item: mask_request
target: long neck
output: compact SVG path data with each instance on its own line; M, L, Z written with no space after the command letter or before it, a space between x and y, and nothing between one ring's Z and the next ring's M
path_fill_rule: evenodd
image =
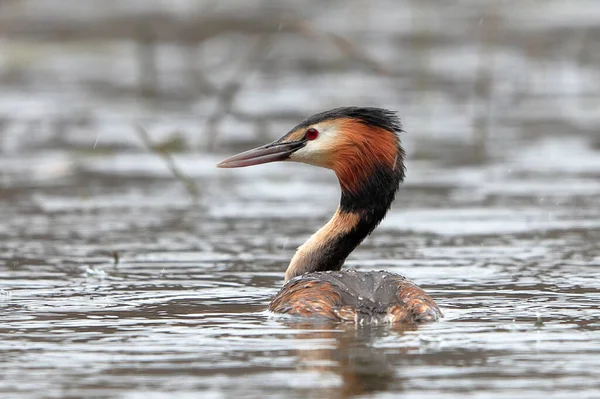
M333 270L340 270L349 254L370 234L381 221L389 209L404 175L403 165L399 162L394 169L379 166L375 167L369 177L360 186L358 190L353 191L345 190L341 180L342 192L340 204L336 212L330 221L309 238L303 245L299 247L286 272L285 281L302 274L310 272Z

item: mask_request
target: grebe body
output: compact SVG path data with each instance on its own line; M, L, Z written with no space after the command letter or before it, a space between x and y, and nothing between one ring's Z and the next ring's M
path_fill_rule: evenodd
M346 271L331 271L307 273L289 280L270 303L268 309L273 312L304 317L317 317L335 321L352 322L359 324L402 323L423 323L435 320L442 315L433 300L421 289L401 275L384 271L358 271L350 269Z
M342 107L314 115L306 119L279 140L234 156L223 161L217 166L227 168L242 167L278 161L295 161L332 169L337 175L341 189L341 201L332 219L299 247L285 273L285 284L268 306L272 312L305 317L315 317L359 323L422 323L436 320L443 315L436 304L424 291L401 275L380 271L341 270L345 259L379 224L389 209L405 173L404 152L400 140L401 125L395 113L381 108L363 107Z

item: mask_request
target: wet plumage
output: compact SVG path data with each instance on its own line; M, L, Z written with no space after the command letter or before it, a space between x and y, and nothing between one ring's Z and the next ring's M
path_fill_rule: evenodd
M279 140L223 160L218 166L227 168L242 167L277 161L296 161L334 170L340 183L341 197L339 206L331 220L299 247L285 274L285 285L272 301L268 308L273 312L305 317L315 317L359 323L419 323L437 320L442 314L434 302L425 292L402 276L386 272L368 272L341 270L346 258L377 226L385 216L405 175L404 152L400 140L401 124L395 113L384 109L367 107L342 107L314 115L299 124Z
M361 272L352 269L345 271L332 271L308 273L294 278L286 283L269 305L269 311L305 317L318 317L332 320L354 322L359 324L370 323L406 323L434 321L442 315L433 301L426 293L403 276L385 271L373 271Z

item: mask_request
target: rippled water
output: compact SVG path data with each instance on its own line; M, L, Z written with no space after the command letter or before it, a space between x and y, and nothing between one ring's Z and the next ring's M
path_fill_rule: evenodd
M352 255L346 264L362 270L381 269L404 274L427 290L442 308L446 318L434 324L407 330L389 327L318 325L271 317L264 309L281 285L284 271L296 247L325 222L336 207L340 192L330 172L298 164L272 165L236 170L217 170L213 165L234 151L285 133L297 120L269 122L263 131L241 116L226 119L220 126L222 147L217 151L187 151L173 154L176 165L196 182L201 193L195 201L158 155L145 150L131 125L143 123L157 142L180 128L182 139L201 143L197 127L209 112L206 98L183 102L169 97L160 104L137 101L133 95L97 91L99 83L128 88L127 44L117 43L91 52L54 43L36 44L16 39L3 43L0 109L0 398L62 397L127 398L180 397L282 397L289 398L396 397L433 398L600 397L600 168L598 59L575 60L568 51L596 34L597 13L576 11L592 3L580 1L573 8L554 0L538 19L519 20L541 11L526 6L496 9L508 32L525 38L562 33L571 38L556 55L528 53L527 45L509 37L488 46L496 76L494 100L484 113L489 130L482 150L470 123L478 103L463 89L478 66L467 27L481 26L479 8L466 2L447 9L455 22L442 34L434 23L426 70L432 80L419 87L419 67L411 62L397 64L403 76L394 81L359 70L343 70L332 73L289 71L278 77L267 71L250 78L235 105L245 112L303 115L342 103L374 103L400 110L408 132L403 138L410 156L407 179L386 221ZM370 17L382 24L364 37L370 50L388 61L406 58L406 49L392 55L379 39L406 40L417 34L408 28L389 35L393 18L375 7ZM278 50L283 64L305 56ZM359 27L332 24L332 28L355 36ZM42 57L47 62L13 66L29 56ZM114 68L125 72L118 76L102 67L117 55ZM314 18L335 22L332 9ZM393 14L405 19L407 3ZM166 43L161 57L172 55Z

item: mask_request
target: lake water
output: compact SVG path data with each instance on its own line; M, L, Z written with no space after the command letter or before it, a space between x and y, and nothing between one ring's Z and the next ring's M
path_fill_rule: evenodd
M0 6L0 247L0 398L232 398L393 398L600 398L600 47L600 9L593 0L533 2L490 1L422 2L331 2L326 8L314 0L305 6L252 2L230 6L208 2L106 2L107 6L41 1L13 1ZM347 265L361 270L382 269L406 275L433 296L446 315L439 323L413 328L313 324L272 317L264 309L281 284L292 253L335 211L340 192L334 176L328 171L293 163L223 171L213 165L230 154L283 135L303 117L331 107L351 104L381 105L400 111L407 133L402 137L409 155L407 178L386 220L349 258ZM174 18L238 16L263 20L263 10L288 17L263 50L254 48L260 36L231 33L216 35L194 48L160 36L155 47L157 78L152 94L140 93L136 40L117 30L97 28L96 21L146 21L146 12ZM145 126L152 141L168 149L177 169L194 182L198 195L192 195L164 158L145 147L137 126ZM228 106L216 90L239 78L239 89ZM191 83L200 72L218 88L204 92ZM354 43L345 47L321 32L335 32ZM290 18L310 22L312 28L290 29ZM65 31L63 24L81 33L77 38L47 33ZM248 54L265 50L254 65Z

